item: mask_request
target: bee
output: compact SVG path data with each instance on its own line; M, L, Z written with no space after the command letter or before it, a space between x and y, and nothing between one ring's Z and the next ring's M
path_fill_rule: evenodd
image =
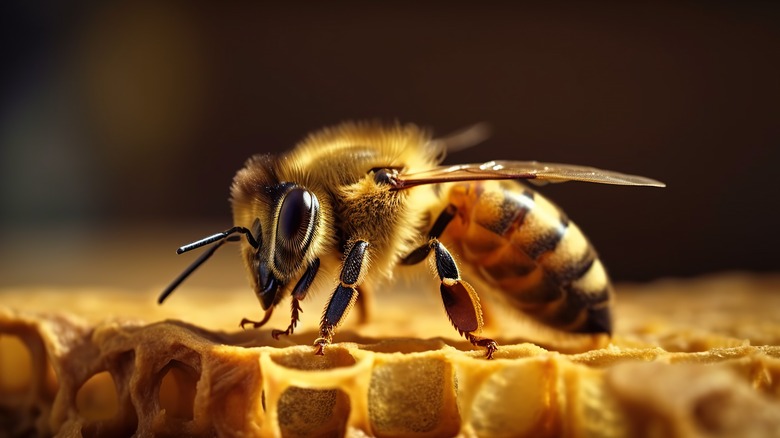
M447 151L459 143L474 142L479 129L446 139L436 139L416 125L348 122L312 133L289 152L278 156L261 154L250 157L234 177L230 190L234 227L178 248L179 254L208 245L212 245L160 295L159 304L224 243L240 241L240 251L252 287L265 314L258 322L244 318L239 325L264 326L278 305L290 295L290 323L286 330L272 330L273 338L292 334L299 322L300 306L320 272L338 273L319 325L319 336L313 343L320 355L357 302L364 316L371 296L401 265L414 265L427 259L438 283L446 314L457 332L491 358L498 347L494 340L480 335L485 321L477 290L461 275L461 268L493 294L536 321L564 332L612 334L612 286L598 255L580 229L558 207L520 181L544 183L574 180L607 184L664 187L663 183L643 177L581 166L530 161L491 161L479 164L441 165Z

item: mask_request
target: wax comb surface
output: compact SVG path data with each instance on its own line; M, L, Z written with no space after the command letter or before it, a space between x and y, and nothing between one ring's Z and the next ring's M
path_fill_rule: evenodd
M415 338L387 339L359 334L381 332L382 324L392 324L392 317L344 333L355 342L336 343L322 356L314 356L312 345L275 342L267 331L208 330L182 321L146 322L129 318L92 321L57 311L25 309L22 303L51 297L48 306L58 308L56 291L4 291L0 317L0 429L10 436L179 436L667 436L775 436L780 427L780 326L775 310L780 299L771 293L780 283L774 278L758 283L737 277L704 281L660 284L621 291L619 330L609 347L578 353L562 353L528 343L502 343L494 361L485 360L482 353L456 338ZM68 300L94 300L106 309L124 302L121 292L112 300L94 290L67 294Z

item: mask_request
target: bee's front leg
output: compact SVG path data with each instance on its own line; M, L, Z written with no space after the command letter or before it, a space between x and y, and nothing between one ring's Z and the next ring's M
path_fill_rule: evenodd
M308 267L293 289L292 291L291 304L291 321L289 326L284 331L276 329L272 331L272 336L278 340L281 335L291 335L296 327L299 320L299 315L302 311L299 302L304 299L308 290L317 274L320 264L320 259L315 259Z
M345 259L340 274L340 283L330 298L322 318L320 326L320 337L315 340L316 354L323 355L325 346L331 343L335 328L342 322L357 299L358 293L356 288L361 279L361 272L367 260L366 253L369 243L363 240L359 240L354 242Z
M243 330L245 325L250 324L256 329L261 327L266 324L273 314L274 309L273 305L265 311L264 316L260 321L256 321L250 320L244 317L239 324L239 325Z
M491 360L494 353L498 348L496 343L493 339L477 336L473 333L478 333L483 327L483 317L478 295L470 284L460 278L459 272L456 263L447 249L435 238L429 242L430 248L434 250L436 272L441 281L440 289L445 309L450 320L459 333L469 340L473 345L486 348L486 357Z

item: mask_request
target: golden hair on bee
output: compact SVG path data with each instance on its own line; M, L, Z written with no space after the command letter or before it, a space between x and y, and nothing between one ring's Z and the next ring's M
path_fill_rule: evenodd
M315 342L319 355L331 341L336 329L357 302L366 316L368 299L379 284L390 279L399 266L416 264L428 259L437 278L446 314L457 331L474 345L484 348L489 359L498 348L495 340L479 335L484 324L482 305L474 287L462 276L456 259L466 267L464 271L488 293L505 298L511 306L544 324L562 331L611 334L611 285L595 251L579 229L556 206L517 180L541 183L573 180L621 185L660 186L664 184L647 178L582 166L518 161L499 161L451 166L440 165L446 151L481 140L487 134L483 124L440 140L412 124L368 122L348 122L312 133L289 152L275 156L264 154L251 157L236 175L230 190L234 227L179 248L179 253L207 245L213 245L172 283L159 298L161 303L179 284L226 242L239 240L248 278L266 314L258 321L242 320L241 325L264 326L281 300L291 297L291 321L286 330L272 330L273 337L292 334L299 320L300 305L320 272L339 273L320 322L320 336Z

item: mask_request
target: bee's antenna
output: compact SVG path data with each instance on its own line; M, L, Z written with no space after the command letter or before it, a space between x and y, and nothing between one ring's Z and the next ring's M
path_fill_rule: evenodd
M249 243L253 248L257 248L259 245L252 234L250 230L244 227L236 226L230 229L204 238L181 247L176 250L177 254L181 254L188 251L210 244L214 242L226 239L231 235L237 233L244 233Z
M259 244L249 229L237 226L225 231L215 234L178 248L176 252L179 254L216 242L216 244L207 250L176 278L161 294L158 299L158 303L162 304L165 299L190 275L202 264L206 261L226 242L239 240L241 236L234 236L235 233L241 233L245 235L250 245L254 248L259 247Z

